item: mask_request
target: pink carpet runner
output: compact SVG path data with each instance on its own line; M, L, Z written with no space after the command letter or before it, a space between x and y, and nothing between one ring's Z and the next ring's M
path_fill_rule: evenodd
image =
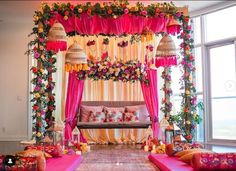
M47 160L46 165L46 171L73 171L80 165L82 158L80 155L64 155L64 156L56 158L51 158Z

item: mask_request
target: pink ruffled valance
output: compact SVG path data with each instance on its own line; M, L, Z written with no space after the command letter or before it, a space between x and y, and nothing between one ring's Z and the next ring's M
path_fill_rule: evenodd
M176 66L177 64L177 57L175 56L170 56L168 57L156 57L155 64L155 65L157 68L160 67L165 67Z
M166 32L164 33L174 34L178 30L171 28L167 26L169 22L169 18L158 16L160 17L147 17L125 14L119 17L115 18L106 18L95 15L94 16L90 16L86 13L82 13L80 17L73 15L66 20L65 20L63 16L59 14L55 14L54 16L50 21L51 26L54 22L55 20L59 21L64 27L67 34L76 30L79 34L93 35L104 34L116 35L129 34L141 34L144 30L148 29L154 33Z

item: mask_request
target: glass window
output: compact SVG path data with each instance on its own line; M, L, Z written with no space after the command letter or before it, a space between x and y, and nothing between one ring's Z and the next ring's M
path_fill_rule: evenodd
M236 102L236 98L221 98L217 99L212 99L212 131L213 135L212 135L214 139L221 139L236 140L236 114L235 116L236 110L235 106Z
M236 110L235 106L236 102L236 78L235 67L236 69L235 62L235 47L232 43L231 45L227 45L213 48L210 49L210 74L211 86L212 118L211 123L212 121L212 139L221 139L236 140Z
M236 36L236 22L234 22L234 18L236 18L236 6L234 6L229 8L212 13L206 15L206 41L212 41L227 38Z
M211 84L211 93L212 97L213 97L236 96L236 87L235 66L235 48L233 44L229 45L228 45L210 49L210 60L211 64L210 64Z
M193 24L192 22L193 29L194 43L195 44L200 44L201 42L201 24L200 17L195 17L197 18L193 18Z

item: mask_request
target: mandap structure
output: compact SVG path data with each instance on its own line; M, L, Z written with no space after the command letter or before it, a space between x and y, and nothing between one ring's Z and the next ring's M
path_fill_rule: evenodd
M196 93L193 77L195 69L194 64L194 56L192 55L193 43L191 36L191 29L190 20L186 8L178 8L172 3L154 3L146 6L139 2L135 5L131 5L126 1L121 1L98 3L93 4L89 2L82 4L60 3L51 3L53 4L42 3L40 10L34 12L34 26L31 35L35 38L28 43L32 48L29 52L37 62L37 66L32 67L31 70L34 76L31 82L33 85L32 97L33 123L33 135L39 143L44 136L47 127L49 127L53 124L55 105L55 95L53 92L55 85L52 75L57 69L55 65L57 59L55 55L57 52L67 50L66 36L83 35L81 36L96 35L103 35L107 37L115 36L120 37L130 35L132 40L140 41L144 38L149 38L155 35L177 35L182 41L180 46L182 58L180 63L183 73L181 80L182 98L181 111L174 117L177 124L183 132L184 137L189 141L192 141L196 125L200 119L196 112ZM138 61L115 61L123 66L128 66L133 65L139 69L141 65L145 67L139 74L128 79L109 76L105 77L88 74L90 69L96 70L96 66L99 62L107 64L107 59L100 61L88 61L89 68L86 63L83 65L67 66L67 70L76 74L78 80L82 80L88 78L96 80L99 79L112 79L116 81L120 80L125 82L138 80L144 83L148 86L151 82L147 77L146 71L150 69L151 64L156 63L163 63L173 62L173 56L170 58L161 58L152 59L151 62L146 61L142 64ZM66 125L70 125L70 132L73 128L73 123L75 123L75 118L66 121ZM57 37L53 37L50 33L53 28L55 32L58 32ZM169 100L163 102L169 105ZM153 117L152 121L155 122Z

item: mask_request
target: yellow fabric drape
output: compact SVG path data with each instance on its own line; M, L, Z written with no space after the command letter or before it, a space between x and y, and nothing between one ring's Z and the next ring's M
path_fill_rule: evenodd
M88 79L85 82L83 98L83 101L143 101L143 97L140 84L139 82L131 83L113 82L112 80L106 81L101 80L97 81L93 81ZM145 129L88 129L82 130L84 137L91 143L113 143L130 142L134 142L139 143L143 141L145 137ZM125 50L117 46L118 43L124 40L130 40L130 37L118 38L113 37L109 39L109 44L107 48L110 60L113 61L117 58L125 61L132 59L137 59L144 63L144 59L146 51L146 45L152 44L156 50L160 37L154 37L154 40L150 42L140 42L132 44L129 43ZM105 37L103 36L92 36L84 37L80 36L76 36L69 39L69 46L76 40L80 46L84 49L87 55L91 54L95 56L97 60L100 60L100 57L105 48L102 42ZM86 45L89 40L95 40L96 43L95 46L89 47ZM62 104L66 103L65 102L65 98L63 98ZM66 83L66 76L64 76L64 83ZM66 85L65 84L63 90L66 90ZM153 57L155 53L155 50L153 50ZM63 114L62 118L64 118L64 112Z

